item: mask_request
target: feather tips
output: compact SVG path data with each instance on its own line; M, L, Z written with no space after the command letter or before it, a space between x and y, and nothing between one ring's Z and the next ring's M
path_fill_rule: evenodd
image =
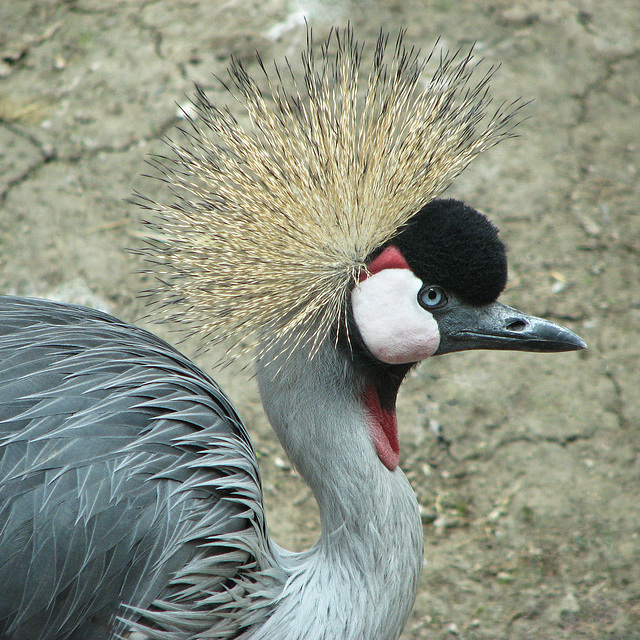
M416 50L405 48L402 31L392 47L387 34L380 33L370 70L366 76L362 68L362 50L351 29L333 30L323 44L314 43L309 29L307 46L302 55L303 76L297 77L289 64L286 81L278 67L270 74L259 59L264 75L264 90L236 60L229 70L231 82L225 86L246 114L246 123L211 103L199 88L195 100L196 118L185 115L189 126L181 143L170 142L173 158L156 158L154 163L173 192L174 201L165 205L141 197L140 204L155 213L144 254L160 283L154 295L166 319L186 324L213 343L227 342L230 357L254 348L258 357L278 341L284 344L283 354L306 344L310 354L346 318L346 299L370 253L392 237L425 204L439 195L478 153L511 135L519 101L488 116L488 85L493 69L476 81L471 56L442 54L433 77L422 86L422 75L434 52L424 61Z

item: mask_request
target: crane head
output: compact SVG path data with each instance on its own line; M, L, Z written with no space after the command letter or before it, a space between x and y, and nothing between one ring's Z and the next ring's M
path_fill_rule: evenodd
M238 60L233 62L225 88L248 117L238 120L231 110L212 103L199 88L192 111L185 114L184 139L170 142L174 157L159 156L152 161L171 190L170 201L157 202L141 197L139 203L151 213L149 242L142 252L152 265L158 281L151 299L165 318L202 335L208 342L228 344L230 358L249 350L257 359L277 351L281 362L300 349L313 358L323 343L348 327L351 292L377 248L408 236L420 217L413 214L432 202L477 155L511 136L522 106L518 100L492 109L488 86L495 68L480 72L472 50L466 56L434 50L424 59L415 47L405 45L402 31L394 41L381 31L369 63L365 65L362 47L350 29L332 30L324 42L316 43L309 29L307 45L301 56L301 74L288 64L291 73L269 72L261 62L263 87ZM405 255L416 277L420 279L419 259ZM395 277L387 273L362 286Z
M583 349L587 346L580 337L566 328L547 320L522 313L497 301L507 282L506 249L495 227L484 215L457 200L433 200L418 211L395 236L371 254L366 267L351 292L349 351L364 373L363 403L366 407L371 437L380 461L391 471L398 466L399 448L395 408L397 392L404 377L412 365L431 356L472 349L490 349L555 352Z
M366 348L379 361L390 364L406 364L422 360L430 356L471 349L494 349L548 352L567 351L586 348L584 341L571 331L550 321L525 314L496 301L508 281L506 250L493 224L482 214L457 200L434 200L419 211L395 238L375 252L351 295L354 322Z

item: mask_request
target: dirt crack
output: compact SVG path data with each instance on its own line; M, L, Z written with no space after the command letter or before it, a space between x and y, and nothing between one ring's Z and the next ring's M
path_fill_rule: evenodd
M614 395L612 402L606 407L616 416L619 425L621 429L628 430L631 425L629 420L626 415L626 412L623 388L619 382L615 373L609 370L604 372L604 376L609 379L613 387Z
M166 60L166 57L162 51L163 41L164 43L164 37L161 29L146 22L141 13L136 13L133 17L133 24L142 31L145 31L150 33L154 41L154 51L157 57L161 60ZM151 0L142 4L141 10L143 10L147 7L158 3L159 0Z
M565 448L574 443L591 440L593 437L593 433L574 433L563 436L522 434L510 435L500 439L493 447L480 449L473 451L466 455L457 459L461 462L466 462L476 460L490 460L501 449L517 443L537 444L544 443L554 444L560 447Z
M10 192L16 187L33 177L41 167L56 159L56 154L54 148L39 142L34 136L7 123L3 123L2 126L13 134L26 140L35 147L39 154L39 158L28 166L25 170L13 178L8 180L5 186L0 192L0 205L4 204Z
M14 189L35 176L42 167L54 161L73 164L96 157L101 154L108 154L127 153L139 145L161 140L176 126L176 116L169 117L155 130L148 136L132 139L123 144L115 146L105 145L82 149L72 153L59 154L54 147L41 141L33 134L20 128L7 123L0 124L14 134L26 140L36 148L39 154L39 158L18 175L7 181L6 185L0 192L0 205L4 204L12 191Z
M629 53L618 55L605 62L604 73L586 85L583 91L576 96L580 105L580 109L575 123L569 129L573 129L587 121L588 101L592 94L599 90L605 90L605 85L616 75L617 71L616 66L622 62L636 58L640 58L640 48Z

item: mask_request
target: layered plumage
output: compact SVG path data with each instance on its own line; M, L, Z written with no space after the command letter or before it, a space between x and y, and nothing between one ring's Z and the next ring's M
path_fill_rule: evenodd
M189 607L192 626L198 627L193 592L220 592L219 605L229 600L230 581L246 565L255 571L261 543L266 544L259 477L254 454L247 433L232 406L214 382L168 345L152 335L99 312L42 301L0 298L0 465L0 637L39 640L73 637L105 638L127 626L114 624L114 614L133 615L122 605L145 608L162 595Z

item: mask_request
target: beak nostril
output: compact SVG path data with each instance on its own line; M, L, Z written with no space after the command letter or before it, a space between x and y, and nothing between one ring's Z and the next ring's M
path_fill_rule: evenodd
M507 322L506 329L510 331L519 332L523 331L528 327L527 322L521 319L517 319Z

